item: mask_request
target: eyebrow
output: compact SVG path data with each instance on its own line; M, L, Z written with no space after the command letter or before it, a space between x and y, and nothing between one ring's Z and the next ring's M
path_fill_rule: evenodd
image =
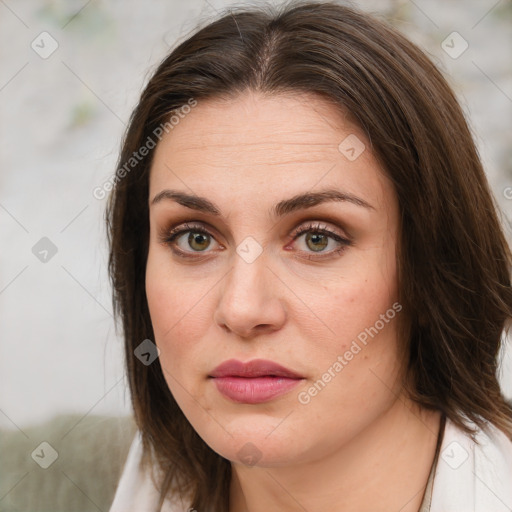
M338 202L348 202L361 207L375 210L375 208L366 201L352 194L335 189L327 189L317 192L309 192L297 195L279 202L270 209L270 214L274 217L281 217L302 209L310 208L322 203L335 201ZM218 216L222 215L220 209L212 202L206 198L176 190L164 189L155 196L151 201L150 205L154 205L164 200L170 200L190 209Z

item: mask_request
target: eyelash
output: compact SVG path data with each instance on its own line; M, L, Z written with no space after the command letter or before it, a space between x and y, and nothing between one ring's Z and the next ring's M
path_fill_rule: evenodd
M336 254L340 255L347 247L352 245L352 240L341 236L337 233L324 225L323 228L320 224L311 222L295 229L292 233L292 243L305 233L312 232L316 234L323 234L341 244L340 248L332 250L327 253L318 253L318 255L303 256L309 260L321 260L332 257ZM181 235L188 232L200 233L214 238L213 235L200 224L193 224L185 223L170 230L164 230L159 234L160 242L170 247L173 252L180 257L185 258L197 258L201 256L193 256L186 252L176 248L175 240Z

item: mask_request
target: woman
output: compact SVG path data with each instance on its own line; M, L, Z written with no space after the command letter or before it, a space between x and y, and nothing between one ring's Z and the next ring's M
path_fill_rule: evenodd
M292 3L277 12L253 8L229 13L190 36L161 63L145 89L128 126L107 214L115 311L122 318L131 395L138 428L111 510L286 511L500 511L512 508L512 412L502 396L496 376L501 333L511 315L510 254L471 135L455 97L438 70L417 47L383 23L353 9L330 3Z

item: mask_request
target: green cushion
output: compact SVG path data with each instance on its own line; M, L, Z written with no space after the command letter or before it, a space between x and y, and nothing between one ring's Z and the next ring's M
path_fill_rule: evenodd
M114 417L87 415L60 415L47 422L20 430L0 430L0 511L5 512L108 512L131 444L137 427L132 417Z

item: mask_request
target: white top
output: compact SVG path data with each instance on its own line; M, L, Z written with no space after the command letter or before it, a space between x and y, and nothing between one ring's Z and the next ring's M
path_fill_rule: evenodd
M427 510L431 512L512 512L512 441L500 430L489 424L485 432L479 428L475 437L479 441L479 445L466 433L447 418L443 439L435 471L431 498L426 494L421 510ZM118 486L110 512L155 512L159 494L150 477L139 469L139 463L142 454L141 433L137 432L131 446ZM177 497L173 502L165 501L161 512L190 512L190 504L184 503Z

